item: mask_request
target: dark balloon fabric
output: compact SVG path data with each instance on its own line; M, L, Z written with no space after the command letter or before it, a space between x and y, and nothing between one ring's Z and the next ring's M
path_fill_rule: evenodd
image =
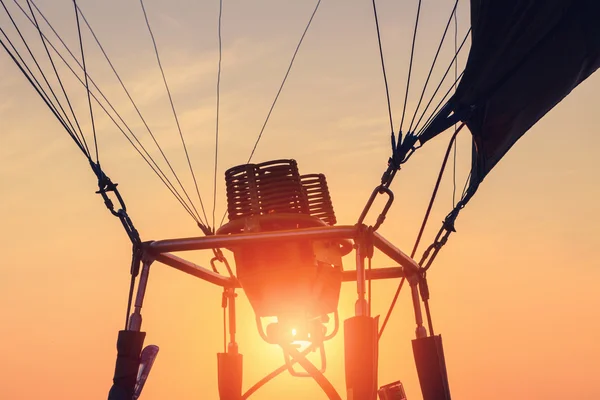
M600 0L471 0L472 45L464 74L456 93L445 110L455 112L458 117L466 122L474 138L472 184L476 186L524 133L600 66ZM431 129L423 133L420 142L425 142L440 132ZM442 115L437 118L447 118L448 114Z

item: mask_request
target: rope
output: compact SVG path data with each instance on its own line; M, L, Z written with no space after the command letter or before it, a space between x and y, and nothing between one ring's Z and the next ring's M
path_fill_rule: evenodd
M450 87L442 98L438 103L428 119L427 120L423 128L419 130L416 136L418 137L429 128L431 124L436 118L438 111L442 105L445 103L447 98L452 91L453 85L450 86ZM455 81L455 83L458 83L464 74L464 69ZM433 99L433 96L430 101L430 103ZM422 114L422 117L426 114Z
M76 144L81 151L88 160L91 160L89 154L75 134L70 130L65 121L59 113L56 108L40 85L38 81L26 64L10 39L0 26L0 31L12 49L13 51L10 50L4 40L0 39L0 44L5 50L9 56L38 94L43 101Z
M402 116L399 128L399 132L402 132L402 129L405 117L411 79L413 62L415 46L420 14L422 0L419 0L414 29L411 50L408 75L406 88L403 109Z
M258 145L263 135L264 131L272 113L280 95L289 75L297 55L305 37L320 6L322 0L318 0L309 20L304 30L296 47L288 67L281 84L271 105L268 113L255 142L252 150L246 162L248 164L252 159ZM226 209L222 216L219 226L223 225L227 213Z
M424 85L416 108L415 109L408 131L411 132L413 128L413 124L421 104L429 82L436 64L438 57L441 51L442 46L445 40L450 24L452 20L452 16L456 16L456 11L459 0L456 0L451 14L448 20L441 39L439 44L427 77ZM455 55L457 50L455 45Z
M416 253L427 223L434 203L436 198L443 174L445 170L446 166L452 146L458 134L465 125L464 121L455 131L450 140L450 142L446 151L440 171L438 175L436 183L429 203L415 243L413 249L411 253L411 257L413 260Z
M84 75L85 81L85 85L90 115L90 119L93 133L94 144L95 148L96 161L99 168L100 166L96 129L94 119L94 115L91 100L87 71L86 67L85 56L81 31L79 15L76 0L73 0L75 15L76 17L77 29L82 61Z
M376 0L373 0L372 3L377 35L379 52L380 56L382 72L385 88L387 103L388 112L390 125L390 129L392 137L394 137L394 132L393 121L388 83L386 71L384 57L380 32L379 23L376 5ZM395 138L391 139L395 141Z
M179 193L130 128L86 71L86 76L101 96L135 140L142 150L135 145L122 128L94 94L90 91L91 96L125 137L143 159L190 215L193 219L197 220ZM66 45L60 36L33 0L28 0L28 5L31 17L17 1L13 0L15 4L23 14L38 32L55 73L78 127L79 125L76 116L72 110L69 98L63 86L62 81L56 70L56 65L49 53L48 44L56 54L85 88L86 84L78 75L57 49L41 30L34 11L31 7L32 5L80 68L84 69L82 65ZM45 81L65 116L60 115L57 107L53 105L49 98L21 56L16 52L22 64L18 66L22 71L43 100L89 160L91 161L83 133L81 139L74 134L74 126L66 116L65 112L46 78ZM95 34L78 5L76 5L76 9L79 13L88 27L120 82L124 86L121 80ZM45 77L35 57L30 53L41 74ZM139 110L124 87L138 114ZM10 18L12 16L2 1L5 10ZM15 51L16 50L7 36L6 38ZM19 28L13 23L21 36ZM13 61L18 62L15 56ZM86 148L81 145L82 141ZM26 42L24 46L29 47ZM156 143L161 152L160 146ZM87 89L91 89L88 84ZM147 155L145 157L142 151Z
M140 4L143 12L144 17L152 42L154 50L165 87L177 127L183 146L187 161L194 183L206 224L208 226L208 220L200 193L198 185L191 162L184 137L182 131L171 94L160 58L158 49L144 5L144 0L140 0ZM201 222L204 222L200 217Z
M404 283L406 279L407 278L403 277L400 282L398 286L395 294L393 298L390 306L383 321L382 325L378 334L378 340L380 340L383 333L391 316L391 314L396 303Z
M428 323L429 336L435 336L432 320L428 299L426 299L422 302L424 302L424 306L426 314L427 323Z
M436 89L432 95L421 116L417 122L414 128L415 132L420 124L420 123L426 114L429 107L433 101L437 93L441 87L458 55L462 49L468 37L471 32L471 29L469 29L466 34L462 42L454 56L450 64L446 70L441 80ZM458 79L464 74L464 70L460 75ZM452 85L448 93L450 92L453 86ZM433 114L431 115L435 114L435 109ZM431 116L430 119L431 121Z
M427 223L431 211L436 198L441 181L449 156L453 144L460 130L464 127L465 123L463 122L455 131L451 138L443 160L442 164L431 198L420 229L411 254L411 258L414 258ZM379 339L381 337L393 310L405 280L405 278L402 278L391 303L379 333ZM428 314L429 314L428 310L428 306L425 307ZM431 320L428 316L428 321L432 321ZM432 327L430 324L430 332Z
M272 112L275 106L285 84L291 70L296 57L302 44L305 37L310 27L316 13L321 3L321 0L318 0L309 20L297 45L287 70L280 86L272 104L255 143L248 159L246 163L250 163L251 160L261 139Z
M66 101L79 133L89 155L89 149L78 120L75 114L69 98L64 87L63 83L57 70L55 64L47 47L46 43L43 39L43 35L40 28L32 8L30 0L28 0L27 3L33 19L33 24L38 32L47 55ZM40 67L36 63L50 90L66 118L73 132L76 133L75 128L68 117L60 102L54 93L54 91L42 72ZM21 5L14 0L17 5L21 8ZM30 17L24 12L25 16Z
M222 52L222 38L221 34L222 16L223 0L219 0L218 32L218 45L219 51L218 66L216 90L216 117L215 140L215 151L214 174L213 197L212 223L213 231L215 231L215 218L217 194L217 179L218 157L219 133L219 123L220 101L220 88L221 74Z
M453 160L453 197L452 195L453 209L456 205L456 177L457 155L457 143L458 142L454 141ZM455 54L457 53L458 43L458 20L456 10L456 5L453 14L454 14L454 29L455 27L454 36L454 48ZM458 74L458 60L455 60L454 65L455 69L454 70L455 75L454 76L455 80L454 87L454 94L456 94ZM458 5L458 0L457 0L456 4ZM454 127L456 130L456 123Z
M66 124L63 118L58 113L56 109L41 88L41 86L31 71L24 62L21 56L17 53L17 55L21 61L21 64L2 41L2 45L29 82L34 88L38 94L46 104L50 110L75 142L78 147L85 155L89 162L92 162L91 158L86 150L78 139ZM177 199L177 196L147 159L133 143L131 140L99 101L92 92L92 96L101 108L115 124L138 153L163 182L167 187L175 196ZM51 47L80 82L83 86L83 81L76 74L73 69L60 54L52 44L53 43L48 42ZM0 27L0 30L14 50L16 50L14 46ZM131 130L127 127L136 140L139 142ZM43 36L46 41L48 39L44 36ZM140 143L141 148L145 150ZM21 12L25 12L22 8ZM105 96L104 99L108 102ZM99 91L101 95L103 93ZM120 117L118 113L116 115ZM121 117L121 121L124 122ZM32 23L34 22L30 19Z
M151 137L153 141L179 185L190 204L185 203L182 196L177 190L173 184L158 165L120 115L115 109L102 92L90 77L90 80L96 89L129 132L160 173L160 174L151 166L154 171L191 216L197 222L199 222L200 216L183 185L163 150L132 97L121 78L93 29L89 23L81 9L78 7L79 12L84 22L87 26L101 51L135 110ZM62 39L39 10L38 11L50 27L59 40L71 55L70 51ZM196 215L192 214L192 209L195 211ZM30 0L33 4L33 0Z
M88 159L89 159L89 150L83 137L83 141L78 136L60 103L54 91L48 81L36 58L3 0L0 1L6 13L33 61L41 75L49 90L58 105L57 107L52 101L19 52L4 30L0 29L7 42L13 50L13 53L4 44L3 46L18 67L39 94L58 120ZM59 112L59 107L63 112L62 116Z
M88 76L90 82L127 130L140 147L142 151L135 145L131 139L99 100L92 91L91 95L98 105L115 125L127 140L167 188L174 196L193 219L197 221L196 217L192 212L190 208L184 201L182 197L177 191L174 186L131 129L97 85L92 78ZM79 12L84 22L85 22L113 70L133 104L139 115L149 131L150 135L155 138L146 123L122 82L114 67L105 52L95 33L87 21L81 9L78 7ZM33 0L29 0L51 30L78 66L82 68L81 64L66 45L66 44ZM41 32L43 40L47 42L52 49L78 81L85 87L85 83L77 74L71 66L47 37ZM14 0L21 11L35 27L34 21L26 14L24 9ZM162 154L162 148L155 142ZM169 160L165 158L166 162L170 166Z

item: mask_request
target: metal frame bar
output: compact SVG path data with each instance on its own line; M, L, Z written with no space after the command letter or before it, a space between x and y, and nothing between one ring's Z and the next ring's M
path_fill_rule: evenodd
M164 253L155 256L156 261L218 286L226 288L241 288L240 284L235 279L218 274L208 269L169 253ZM378 268L365 271L365 280L377 280L401 278L407 276L403 267L387 267L385 268ZM342 272L342 282L355 282L357 278L356 270L346 270Z
M358 235L358 226L328 226L324 227L308 228L293 230L238 234L234 235L216 235L212 236L162 240L148 243L146 249L157 261L218 286L240 288L239 284L236 279L224 276L179 257L169 253L179 251L204 250L279 241L284 241L292 239L311 239L315 240L334 239L344 240L355 239ZM375 247L394 261L400 264L400 267L387 268L364 271L365 280L389 279L403 277L419 271L419 264L378 233L373 232L373 243ZM343 272L343 282L356 281L361 271L349 270Z
M356 315L367 315L369 308L365 298L367 281L384 279L405 278L409 280L417 327L416 332L417 338L426 336L427 332L423 325L419 296L418 278L420 271L419 264L378 233L370 231L372 245L401 266L366 270L364 263L366 252L361 244L364 239L364 224L353 226L328 226L291 230L196 237L155 241L144 243L144 263L135 304L135 310L130 319L130 329L139 330L141 325L141 310L151 262L156 261L223 288L228 291L241 287L237 279L233 277L224 276L170 253L172 252L198 250L213 250L223 248L231 250L238 246L260 244L302 239L307 240L337 240L341 243L350 239L355 242L356 269L342 272L342 282L356 282L358 298L355 307ZM308 365L299 353L293 359L301 364L326 392L329 398L340 399L339 395L323 375L312 364ZM231 339L229 347L235 347L234 333L230 331ZM230 325L234 316L230 314ZM226 350L237 352L235 348Z
M316 240L333 239L354 239L357 232L357 227L353 226L325 226L327 227L306 228L294 230L288 230L238 234L232 235L215 235L203 237L197 237L156 241L149 244L148 249L153 255L178 251L186 251L219 248L229 248L238 245L248 245L269 242L284 241L292 239L312 239Z
M133 313L129 316L128 331L134 331L139 332L141 331L142 317L141 312L145 295L150 272L150 267L154 260L148 257L143 257L143 264L141 273L138 284Z
M179 270L188 274L206 281L213 284L226 288L241 288L237 280L232 278L221 275L201 266L169 253L163 253L154 255L156 261Z
M400 278L405 277L405 273L403 267L389 267L385 268L381 268L368 270L365 271L365 280L378 280ZM357 275L355 270L347 270L342 272L342 282L352 282L356 281Z
M377 232L373 232L373 243L376 248L396 262L409 271L414 273L419 272L420 268L419 264L409 256L407 255Z

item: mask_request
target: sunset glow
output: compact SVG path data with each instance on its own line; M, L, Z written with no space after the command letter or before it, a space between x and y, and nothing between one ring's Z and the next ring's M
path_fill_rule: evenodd
M300 173L325 175L338 226L354 227L370 195L379 186L390 159L390 124L371 1L345 0L322 1L287 76L287 69L317 1L223 0L218 159L215 139L219 1L144 0L173 100L169 101L139 2L76 0L130 92L126 93L82 20L88 73L173 184L169 190L92 98L100 166L117 186L142 242L205 236L195 215L216 229L230 222L226 173L231 167L274 160L296 160ZM597 153L600 148L600 73L595 73L522 137L486 178L455 224L456 229L427 273L434 331L442 336L452 397L459 400L599 400L598 370L600 355L600 257L600 170ZM86 159L4 50L0 49L0 254L0 351L5 361L0 368L0 399L107 399L115 368L117 333L125 327L133 246L118 215L112 215L98 191L98 179ZM342 281L342 272L356 269L356 247L328 238L313 243L304 238L243 247L223 245L221 255L209 248L172 253L225 279L245 268L246 275L235 282L255 291L220 287L157 261L152 263L141 313L145 344L161 347L140 400L218 399L217 353L227 352L232 324L223 306L234 301L236 350L243 355L243 392L286 362L284 346L311 353L306 357L319 368L321 354L317 345L324 342L326 376L345 400L345 321L355 315L361 289L381 326L400 279L373 280L370 287L359 289L355 281ZM420 148L398 172L392 185L393 203L378 233L407 255L411 254L451 135L452 127ZM416 327L410 288L406 282L379 343L378 387L400 380L409 400L422 399L412 348ZM417 1L377 0L394 127L402 117ZM472 136L466 127L459 133L414 260L420 260L459 198L471 170ZM455 0L423 0L405 124L413 117L436 50ZM287 369L249 398L258 400L327 398L313 379L292 377ZM96 156L88 99L83 86L55 55L55 61L94 161ZM72 0L35 0L80 61L79 45ZM449 35L419 111L423 109L455 52L455 26L449 25ZM8 2L36 54L46 55L38 34L14 3ZM458 45L470 27L469 1L458 2L456 36ZM265 212L271 230L305 228L307 221L279 221L276 207ZM372 226L386 205L387 194L378 194L363 223ZM398 267L398 263L375 248L371 269ZM268 232L252 218L239 220L239 232ZM39 60L58 96L63 95L47 57ZM18 38L7 15L0 11L0 26ZM467 60L469 39L458 59L459 74ZM282 190L269 188L286 206L293 205ZM336 336L323 342L338 324ZM134 99L143 121L127 96ZM116 210L120 201L110 192Z

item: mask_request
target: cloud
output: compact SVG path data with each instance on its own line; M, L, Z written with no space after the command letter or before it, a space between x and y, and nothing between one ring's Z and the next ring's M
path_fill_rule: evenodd
M199 55L192 56L188 49L166 48L160 52L161 59L165 72L167 82L172 93L184 92L210 85L213 90L206 95L214 96L214 88L216 82L218 54L216 51L206 52ZM149 105L154 103L159 99L166 98L166 91L156 62L149 64L145 63L128 67L135 70L135 76L126 83L136 101L141 105ZM222 56L222 70L237 69L250 65L265 58L277 48L277 43L255 42L245 39L239 39L224 49Z

